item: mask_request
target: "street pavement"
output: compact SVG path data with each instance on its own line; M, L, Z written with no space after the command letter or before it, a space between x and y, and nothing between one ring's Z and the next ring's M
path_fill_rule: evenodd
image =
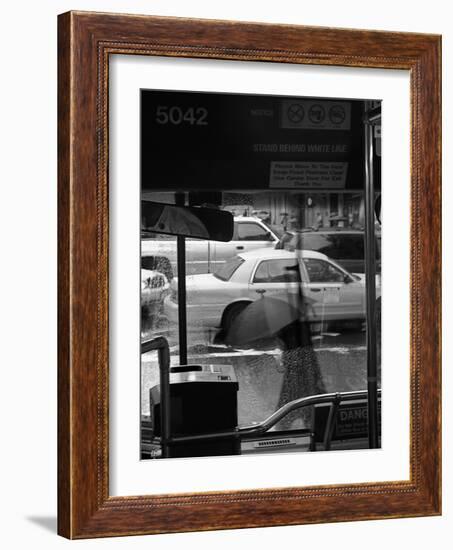
M282 351L274 339L263 340L248 346L233 347L222 344L215 331L192 330L188 332L188 364L230 364L234 366L239 385L238 402L238 418L240 426L262 421L276 410L283 382L284 370ZM344 330L333 332L320 332L313 335L313 347L319 367L320 376L326 392L346 391L366 389L366 336L364 330L357 328L353 330ZM158 383L158 373L157 352L151 352L142 356L142 415L149 415L149 389ZM142 326L142 338L146 339L160 335L167 337L170 346L172 366L179 365L178 356L179 351L177 332L174 327L151 325L150 320L144 320ZM311 393L309 388L304 388L304 395Z

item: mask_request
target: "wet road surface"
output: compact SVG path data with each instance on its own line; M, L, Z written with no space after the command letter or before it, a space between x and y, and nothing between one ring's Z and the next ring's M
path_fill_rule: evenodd
M275 339L262 340L249 346L234 347L216 343L216 333L199 330L188 332L188 364L229 364L234 366L239 385L238 402L238 418L240 426L262 421L277 409L283 381L285 367L282 358L282 351ZM336 332L318 332L312 337L314 351L319 367L320 376L326 392L343 391L366 389L366 344L365 331L359 327L354 330L343 330ZM149 415L149 389L158 383L158 375L157 352L151 352L142 356L142 414ZM164 325L150 327L150 323L145 320L142 326L142 338L147 339L160 335L167 337L170 346L172 367L179 364L177 331ZM309 388L303 388L304 395L312 394Z

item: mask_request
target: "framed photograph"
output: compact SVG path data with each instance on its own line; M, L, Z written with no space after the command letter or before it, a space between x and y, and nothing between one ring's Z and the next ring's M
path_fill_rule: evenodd
M441 134L440 37L432 35L79 12L59 15L59 369L58 530L67 539L434 515L441 514L440 245Z

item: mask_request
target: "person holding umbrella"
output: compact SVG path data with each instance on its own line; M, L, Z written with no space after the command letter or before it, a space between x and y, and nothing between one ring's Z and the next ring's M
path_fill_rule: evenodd
M318 360L312 342L310 325L307 321L297 320L280 330L277 334L277 339L282 350L282 363L284 374L277 409L289 402L302 397L326 393L326 389L323 382ZM278 425L279 429L289 429L293 427L304 428L312 425L313 408L306 407L292 412L282 419Z
M225 337L225 344L230 345L241 345L265 338L275 338L282 352L282 364L284 371L283 381L277 407L279 408L290 401L305 396L326 393L316 355L313 348L310 325L306 320L305 309L311 307L311 300L303 295L301 289L295 300L288 297L284 299L272 297L262 297L249 305L237 316ZM300 409L289 414L277 424L280 429L287 429L300 422L306 427L311 424L311 410Z

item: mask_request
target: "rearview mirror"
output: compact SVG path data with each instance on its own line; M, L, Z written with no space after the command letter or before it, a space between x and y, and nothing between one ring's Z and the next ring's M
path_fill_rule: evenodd
M194 238L227 242L231 240L233 236L234 222L233 216L230 212L218 210L214 208L179 206L161 203L146 201L142 201L142 210L141 214L142 224L142 231Z

